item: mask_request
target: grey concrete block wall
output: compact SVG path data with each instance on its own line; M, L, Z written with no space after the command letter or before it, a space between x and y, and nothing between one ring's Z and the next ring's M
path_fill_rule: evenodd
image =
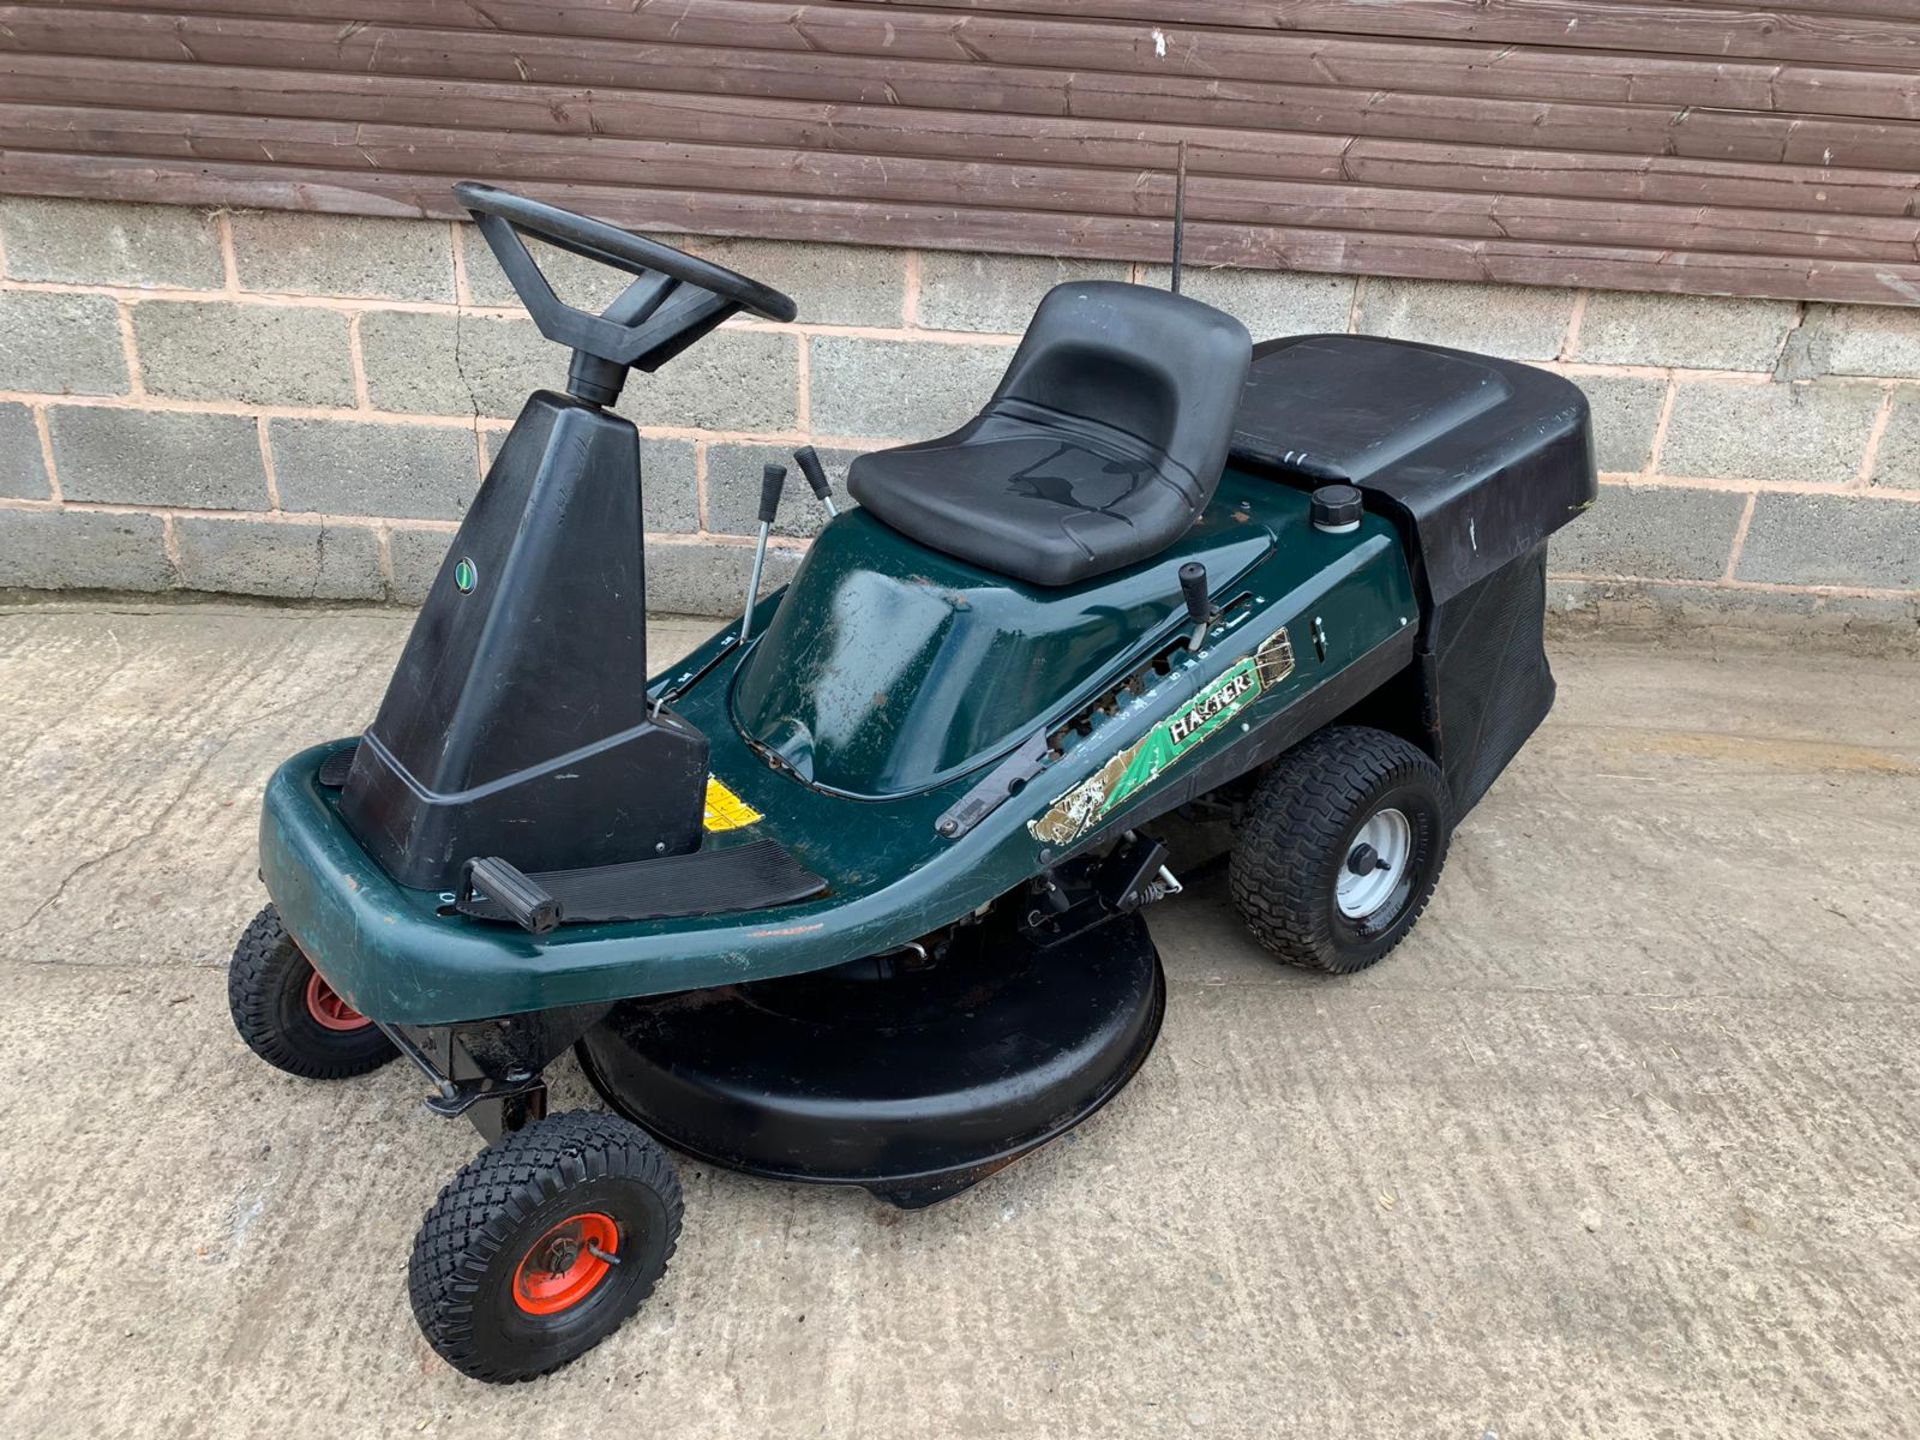
M0 390L41 396L126 394L130 381L120 330L120 307L108 295L0 289Z
M245 415L185 413L55 404L47 409L53 459L65 499L127 505L160 505L186 508L265 511L271 508L258 422Z
M815 432L838 436L875 436L908 439L928 438L962 425L988 399L1014 353L1008 345L948 344L826 336L808 341L814 394L811 408Z
M230 217L239 288L249 291L390 298L450 302L457 299L452 235L445 227L400 220L344 216L242 212Z
M251 304L240 301L167 301L146 301L132 307L134 340L145 387L156 397L255 404L348 407L355 402L348 314L320 307Z
M1790 341L1782 362L1795 379L1828 375L1920 379L1920 309L1819 305L1809 306L1805 321Z
M565 386L567 353L544 339L529 319L446 312L371 311L357 318L370 406L378 410L424 415L473 415L509 420L517 413L530 389Z
M573 306L601 310L623 291L633 277L531 238L528 247L560 300ZM518 298L483 237L473 225L461 224L452 227L455 246L467 283L466 299L475 305L520 310ZM679 246L684 236L653 236Z
M794 432L799 424L799 378L803 337L777 329L722 328L650 376L636 376L628 384L617 408L641 426L726 432Z
M456 424L408 425L342 419L275 418L267 422L280 503L283 510L345 516L372 515L413 519L459 520L478 488L478 454L474 431Z
M1906 491L1920 491L1920 386L1893 393L1886 426L1875 456L1871 478L1875 485Z
M1182 294L1232 313L1245 324L1256 341L1287 335L1348 331L1358 284L1352 277L1247 270L1183 268ZM1167 288L1171 278L1170 266L1150 265L1141 268L1140 282L1158 288Z
M795 297L808 296L800 317L809 324L895 328L903 323L908 289L907 252L881 249L788 242L695 239L688 242L701 257L756 279Z
M1758 497L1745 547L1738 563L1738 579L1791 586L1836 586L1908 591L1920 589L1920 505L1879 503L1858 496L1771 494Z
M152 591L168 588L176 579L167 551L165 517L150 513L121 513L72 509L0 509L0 588L61 589L77 588Z
M1684 383L1676 388L1662 463L1667 472L1680 475L1844 486L1858 476L1886 394L1865 384L1724 384Z
M365 526L312 523L244 524L225 518L184 517L175 526L178 561L182 586L194 590L326 600L379 600L387 590L381 571L378 536Z
M564 385L567 356L536 333L474 227L436 222L0 198L0 587L205 591L417 604L528 389ZM1253 271L1188 269L1185 293L1239 315L1256 338L1327 330L1398 337L1504 354L1566 374L1590 397L1603 484L1599 503L1552 545L1556 604L1596 616L1797 626L1830 637L1836 624L1920 634L1920 310L1716 299ZM823 516L790 459L797 444L818 443L844 501L845 465L864 449L939 433L963 421L992 390L1033 307L1051 284L1082 277L1166 284L1166 267L668 235L667 240L790 291L802 313L793 327L740 317L652 376L634 375L618 408L641 427L651 591L661 609L728 611L743 584L762 465L790 468L770 583L789 573ZM624 289L625 278L565 253L535 247L561 295L600 307Z
M390 579L389 597L402 604L419 604L424 601L444 561L453 537L451 531L394 527L388 534Z
M1363 334L1387 336L1483 352L1519 360L1551 360L1561 356L1578 298L1571 290L1370 278L1361 284L1353 328Z
M1590 295L1567 353L1571 358L1602 364L1651 365L1714 370L1771 371L1796 321L1797 306L1791 302L1605 292Z
M1640 576L1663 580L1713 580L1722 577L1748 501L1744 495L1724 491L1626 485L1609 488L1583 519L1559 531L1549 543L1553 569L1566 572Z
M18 197L6 201L5 229L7 276L20 280L203 290L221 289L224 273L218 225L208 213L187 208Z
M916 309L918 323L930 329L990 333L1016 333L1022 330L1039 301L1052 286L1073 279L1124 280L1129 277L1129 267L1113 262L1074 262L1028 257L1010 257L930 252L921 257L919 294Z
M49 476L35 415L29 407L16 403L0 404L0 497L17 499L44 500L52 498Z
M1588 373L1575 377L1589 401L1597 464L1602 472L1638 474L1648 467L1669 392L1669 382L1663 378L1634 374Z

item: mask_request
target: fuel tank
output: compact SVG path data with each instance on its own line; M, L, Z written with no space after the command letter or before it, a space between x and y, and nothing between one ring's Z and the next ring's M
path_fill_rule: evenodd
M1216 598L1272 550L1275 538L1263 523L1218 502L1180 541L1148 562L1070 588L1032 587L922 546L856 510L824 530L799 569L771 625L742 662L733 695L733 719L741 734L811 785L849 796L881 799L921 791L972 770L1011 746L1040 720L1095 695L1150 644L1170 640L1185 617L1177 571L1190 560L1204 563Z

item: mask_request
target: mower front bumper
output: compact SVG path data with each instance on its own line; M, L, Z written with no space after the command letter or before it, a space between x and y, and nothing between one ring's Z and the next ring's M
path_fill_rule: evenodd
M889 885L831 891L824 897L771 910L637 922L568 925L544 936L450 912L450 895L398 886L358 842L340 816L336 792L318 785L318 771L328 756L355 743L351 738L316 747L285 761L267 785L260 831L260 875L289 933L332 987L359 1012L386 1026L433 1026L717 986L815 970L896 947L924 932L938 910L961 913L992 898L1029 864L1032 845L1010 815L996 834L982 830Z

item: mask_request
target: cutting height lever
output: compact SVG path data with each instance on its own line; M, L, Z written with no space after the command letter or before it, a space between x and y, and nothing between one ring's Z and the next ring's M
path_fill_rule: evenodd
M1195 627L1189 639L1189 649L1196 652L1201 648L1217 613L1212 607L1207 572L1203 563L1189 562L1179 568L1178 577L1188 614Z
M786 475L785 466L769 463L764 466L760 503L758 514L759 529L739 635L739 643L743 644L750 638L754 610L759 594L766 554Z

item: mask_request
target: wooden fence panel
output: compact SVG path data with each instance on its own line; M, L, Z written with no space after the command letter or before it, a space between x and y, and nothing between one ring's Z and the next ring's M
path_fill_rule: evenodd
M1192 253L1201 262L1911 304L1920 299L1920 7L1907 0L1804 0L1769 6L1722 0L1087 0L932 0L794 4L775 0L304 0L90 0L0 7L0 185L15 191L389 213L454 214L446 186L469 175L581 200L622 223L656 229L1156 259L1167 250L1178 147L1187 150Z

